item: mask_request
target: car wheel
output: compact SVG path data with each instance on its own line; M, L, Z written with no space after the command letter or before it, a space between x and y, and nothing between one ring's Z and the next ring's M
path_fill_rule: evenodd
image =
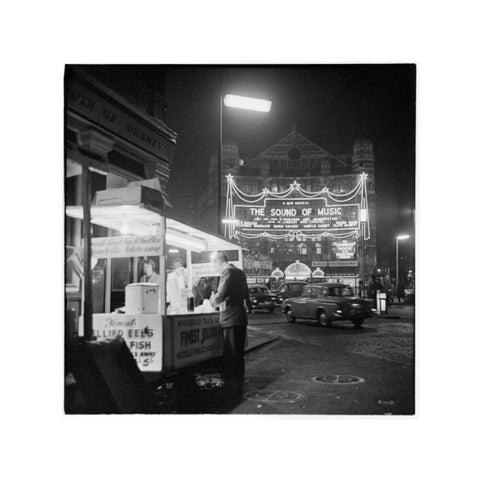
M322 327L329 327L331 326L331 322L328 318L328 317L324 311L320 311L318 315L318 319Z
M294 323L296 319L293 315L291 310L292 309L288 308L285 310L285 314L288 322L290 323Z
M273 308L275 307L272 307L268 308L268 311L271 313L273 313L275 309Z
M355 327L360 327L362 325L364 320L362 319L356 319L352 320L352 322Z

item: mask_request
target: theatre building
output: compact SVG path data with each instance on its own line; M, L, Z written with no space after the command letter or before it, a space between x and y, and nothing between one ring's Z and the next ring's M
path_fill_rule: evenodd
M224 142L222 153L222 218L227 219L224 234L240 242L247 251L244 257L244 267L251 281L267 281L274 268L291 278L321 277L348 282L354 285L374 272L376 267L375 182L375 163L373 144L366 138L355 140L350 153L332 154L300 134L294 126L288 134L266 150L251 158L242 159L239 146L232 142ZM195 206L194 218L201 219L203 228L215 229L217 156L213 156L210 161L209 180Z

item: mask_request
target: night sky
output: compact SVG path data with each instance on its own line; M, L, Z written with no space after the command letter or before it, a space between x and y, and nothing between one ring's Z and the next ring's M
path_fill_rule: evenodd
M395 234L407 231L412 234L412 211L415 205L415 97L416 71L414 65L330 65L326 66L254 67L172 67L167 69L165 91L168 102L166 124L178 133L168 192L178 216L182 217L187 205L196 196L207 179L209 158L216 152L218 133L218 96L220 81L224 92L273 100L272 109L268 114L224 108L223 127L223 140L235 139L240 149L240 158L247 158L263 151L287 134L295 122L297 131L332 154L351 153L353 143L357 137L366 137L373 141L376 165L377 218L377 254L380 259L392 256Z

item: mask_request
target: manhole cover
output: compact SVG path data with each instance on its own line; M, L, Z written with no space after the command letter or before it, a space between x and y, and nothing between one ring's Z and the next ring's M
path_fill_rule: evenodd
M312 381L322 383L340 385L346 385L357 384L365 382L365 379L357 376L347 375L325 375L321 376L312 377Z
M304 398L302 394L296 392L279 390L263 390L259 391L251 391L244 394L244 397L250 400L262 402L277 403L293 403Z

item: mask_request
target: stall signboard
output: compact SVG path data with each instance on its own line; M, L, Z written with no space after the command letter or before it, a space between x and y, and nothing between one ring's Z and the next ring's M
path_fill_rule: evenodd
M163 367L163 362L162 317L157 314L142 314L138 315L118 314L93 314L93 334L99 339L114 338L118 336L122 337L129 348L141 371L152 372L160 372Z
M162 240L160 235L151 235L147 236L126 236L102 237L92 238L92 257L100 258L142 257L145 256L160 256L162 253Z
M262 231L286 233L292 231L313 232L336 231L348 231L359 229L360 204L342 204L332 205L328 203L326 198L317 198L313 199L303 198L265 198L263 204L249 205L234 205L234 215L238 223L236 227L245 232L255 232Z
M219 324L219 313L213 313L211 314L187 315L179 315L167 317L168 329L167 337L171 339L170 344L172 349L171 354L171 367L175 369L180 368L213 358L220 356L222 353L222 330Z
M206 263L192 263L190 267L192 278L211 277L219 276L220 274L216 269L212 262ZM239 268L243 267L239 261L230 261L229 263Z
M342 241L333 242L332 245L334 249L336 258L344 260L350 260L355 258L356 242L344 240Z

